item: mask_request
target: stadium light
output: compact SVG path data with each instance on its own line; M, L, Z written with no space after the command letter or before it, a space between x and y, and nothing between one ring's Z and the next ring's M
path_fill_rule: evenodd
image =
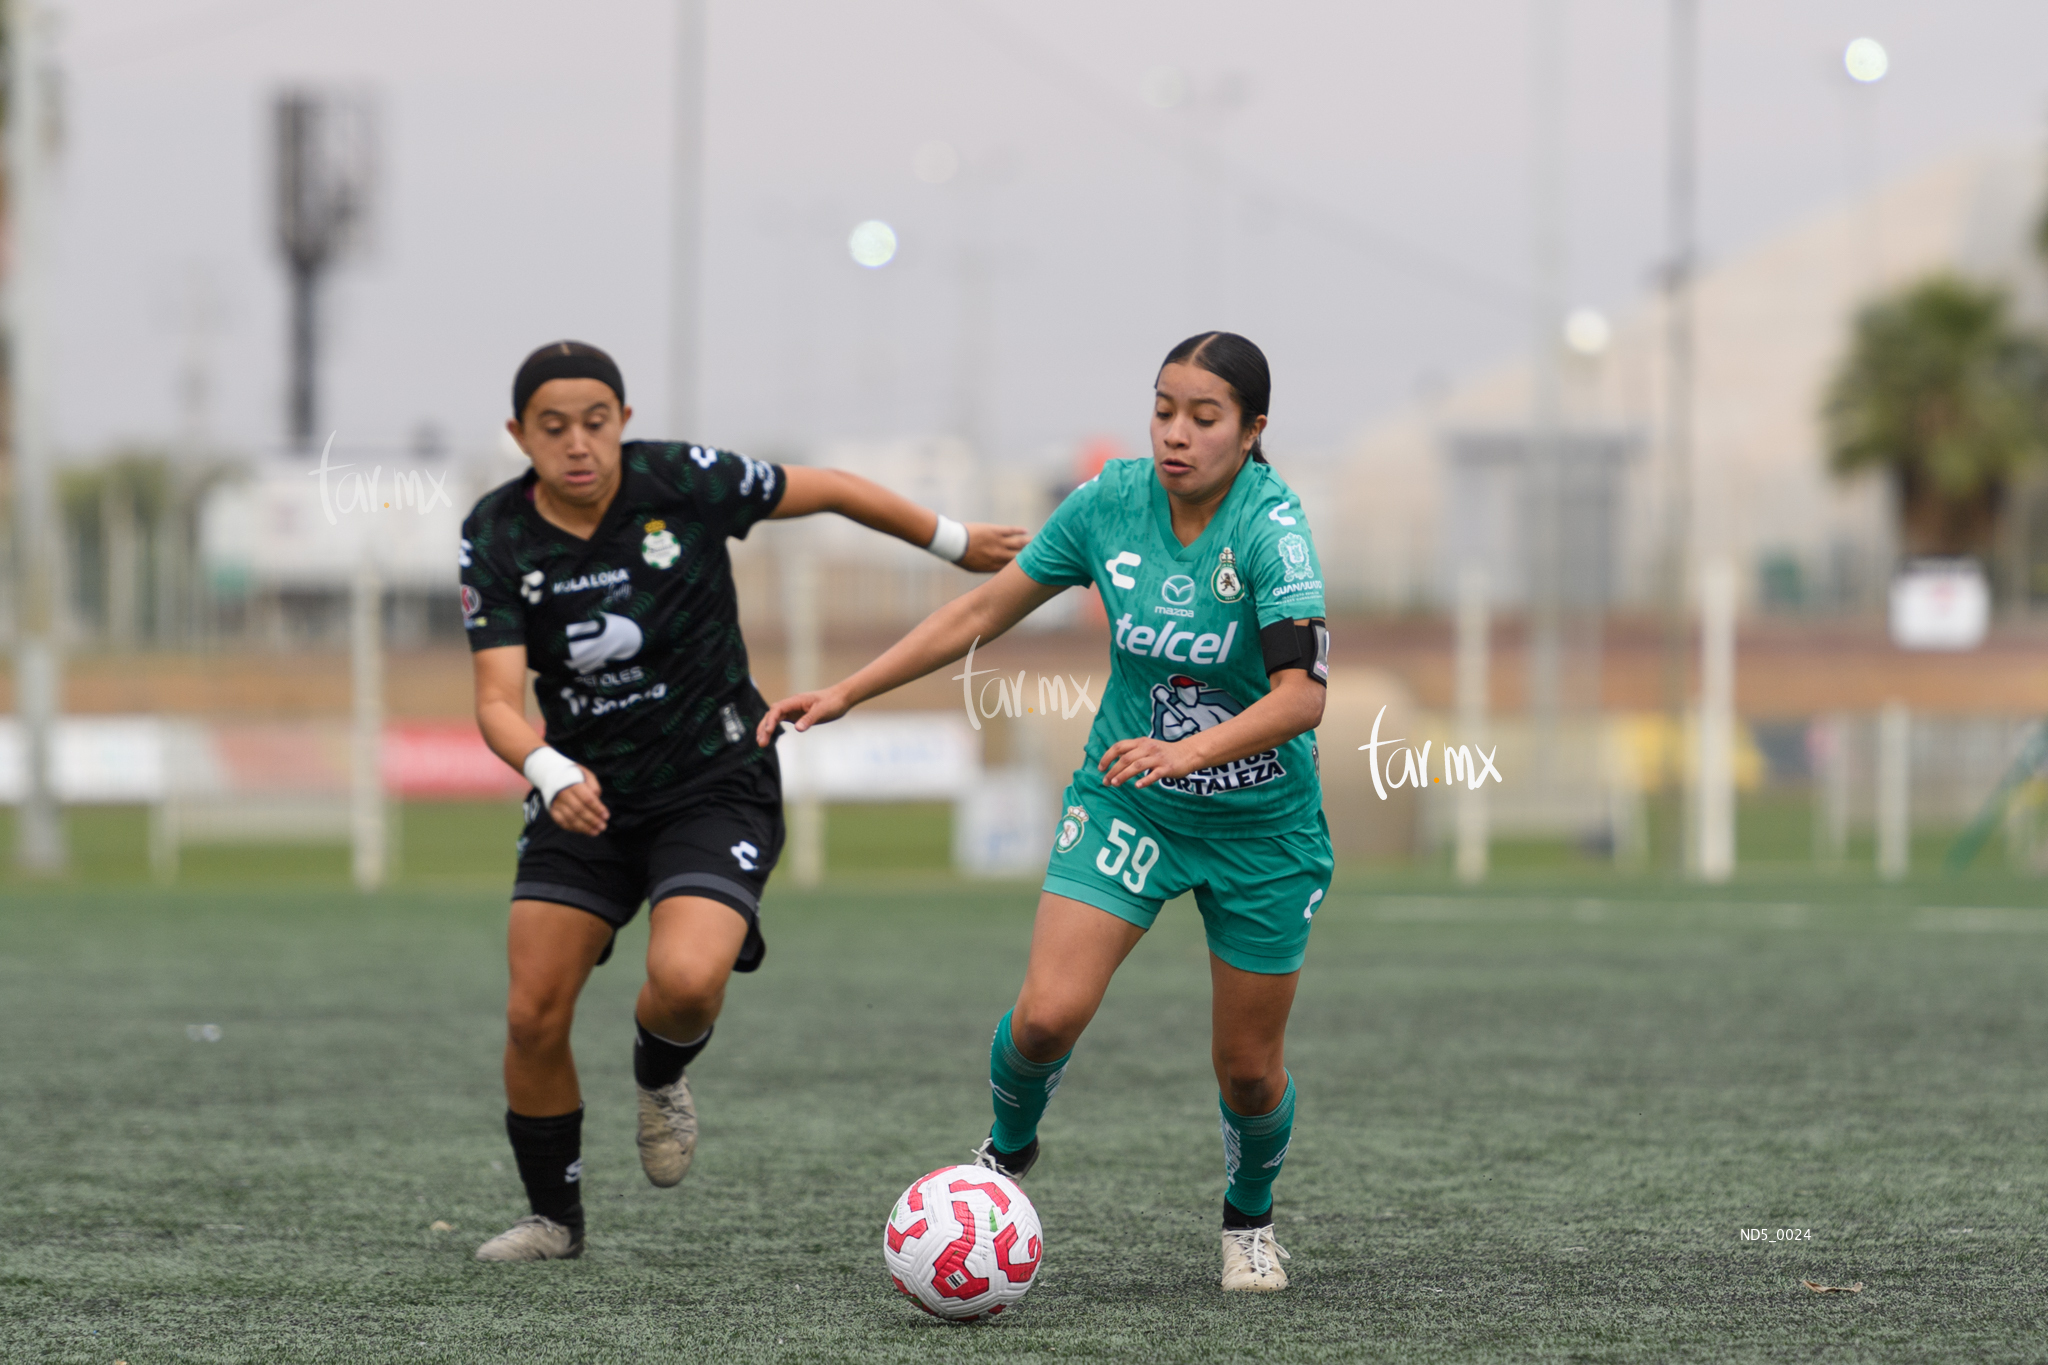
M856 226L849 237L848 245L853 261L866 268L878 269L887 265L895 258L898 245L897 235L890 225L880 220L867 220Z
M1843 59L1845 69L1850 78L1862 84L1874 84L1882 80L1889 71L1889 59L1886 50L1877 40L1867 37L1857 37L1846 46Z
M1602 313L1592 308L1581 308L1572 312L1566 319L1563 330L1565 343L1576 354L1589 358L1597 357L1606 351L1611 341L1611 325Z

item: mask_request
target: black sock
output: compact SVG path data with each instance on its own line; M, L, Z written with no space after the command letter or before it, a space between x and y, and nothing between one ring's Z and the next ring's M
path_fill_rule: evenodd
M580 1135L583 1113L580 1109L560 1116L528 1117L507 1110L506 1125L517 1166L533 1212L582 1232L585 1220L580 1200Z
M1274 1221L1274 1215L1271 1206L1262 1214L1254 1215L1246 1214L1234 1207L1226 1196L1223 1206L1223 1226L1225 1230L1269 1227Z
M690 1043L679 1044L651 1032L636 1020L637 1033L634 1051L634 1071L637 1083L644 1089L655 1090L673 1084L683 1073L688 1064L696 1058L708 1044L713 1030L708 1028L701 1037Z

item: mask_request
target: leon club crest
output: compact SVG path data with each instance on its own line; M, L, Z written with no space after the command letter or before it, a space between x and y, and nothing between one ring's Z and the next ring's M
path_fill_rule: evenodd
M1151 689L1152 712L1151 737L1171 743L1222 724L1242 712L1242 704L1226 690L1186 675L1176 674ZM1193 796L1207 796L1262 785L1287 775L1279 760L1277 748L1193 772L1185 777L1160 779L1158 788Z
M1232 603L1237 601L1243 596L1243 583L1238 573L1234 553L1231 548L1226 547L1220 552L1219 561L1212 577L1212 591L1219 602Z
M646 523L642 549L644 560L656 569L666 569L672 565L680 554L680 547L674 535L667 529L664 521L656 519Z
M1079 843L1085 831L1088 815L1083 807L1077 804L1068 807L1061 820L1055 850L1062 853L1069 851Z

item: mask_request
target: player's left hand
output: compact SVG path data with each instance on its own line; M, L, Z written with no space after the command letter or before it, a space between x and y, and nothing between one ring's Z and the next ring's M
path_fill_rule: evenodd
M1142 789L1162 779L1184 777L1205 765L1187 741L1169 743L1150 737L1118 741L1107 750L1098 764L1099 770L1106 774L1105 784L1114 788L1135 777L1135 786Z
M968 549L957 563L967 570L981 573L992 572L1009 563L1030 539L1029 533L1023 528L980 523L965 523L968 534Z

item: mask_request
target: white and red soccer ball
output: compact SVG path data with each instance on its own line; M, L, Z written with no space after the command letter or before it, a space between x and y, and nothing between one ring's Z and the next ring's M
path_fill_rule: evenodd
M1003 1175L975 1165L942 1167L913 1182L896 1203L885 1226L884 1258L894 1286L930 1314L950 1321L971 1321L995 1316L1023 1298L1033 1282L1043 1252L1041 1227L1034 1207L1018 1185Z

